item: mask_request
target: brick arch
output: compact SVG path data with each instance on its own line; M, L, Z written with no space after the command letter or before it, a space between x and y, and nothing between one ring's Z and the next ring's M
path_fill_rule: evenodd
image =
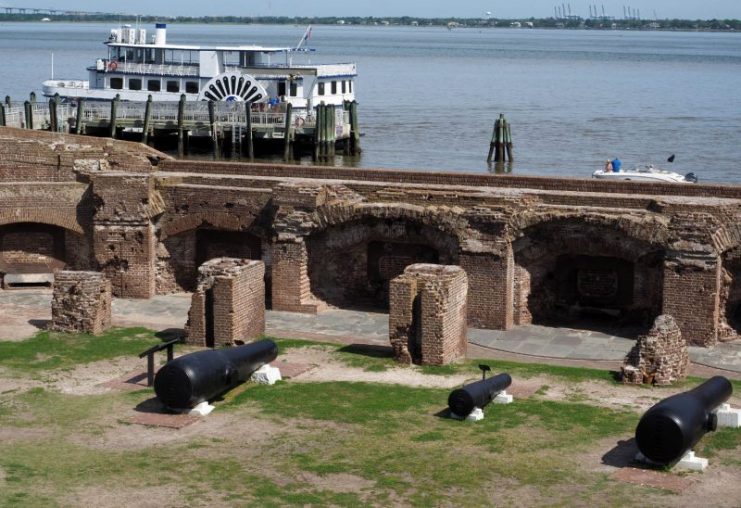
M0 226L22 223L34 223L60 227L81 235L85 235L85 230L78 220L76 214L65 213L65 212L60 213L47 210L32 209L28 210L23 210L19 213L12 211L0 211Z
M650 216L635 217L631 216L610 216L594 213L575 213L571 214L555 213L546 213L544 214L517 214L510 219L507 228L507 233L511 241L515 241L519 238L527 235L527 231L540 227L556 227L560 224L574 223L594 228L603 228L618 232L628 238L658 246L665 247L669 241L669 222L666 217Z
M360 207L351 213L333 216L332 220L325 220L320 227L307 237L308 268L311 291L317 298L338 307L360 307L381 309L387 307L389 281L402 273L405 267L414 263L458 264L460 246L459 237L451 233L450 223L446 226L432 220L420 210L405 210L402 206L391 212L382 212L373 207Z
M204 226L227 231L243 231L248 227L251 222L247 223L238 215L222 212L214 211L206 213L198 212L175 218L164 222L160 227L161 239L180 234L189 231L197 229Z
M589 216L562 217L558 216L542 221L531 221L529 226L518 231L518 238L512 242L514 258L514 324L543 323L570 323L574 326L588 328L605 325L641 327L649 324L661 311L663 288L663 264L669 232L659 223Z
M467 231L469 224L462 208L445 206L425 207L417 205L394 203L355 203L347 205L332 205L319 207L315 214L316 222L313 234L326 229L365 220L401 220L421 224L437 230L456 239L460 246L468 238Z

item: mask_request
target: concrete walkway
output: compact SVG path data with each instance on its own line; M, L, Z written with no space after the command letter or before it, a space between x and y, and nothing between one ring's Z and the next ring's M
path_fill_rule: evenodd
M635 343L633 339L615 336L593 331L532 325L518 327L509 331L469 329L469 342L486 350L546 359L620 362ZM266 315L266 334L275 336L352 343L363 343L382 346L388 346L388 314L343 310L330 310L317 315L270 311ZM160 330L171 328L182 329L186 321L191 299L189 293L154 297L148 300L114 299L112 307L114 326L142 326ZM0 315L7 317L0 322L0 337L7 338L13 333L28 336L44 326L50 318L51 291L0 291ZM699 365L741 373L741 339L711 349L690 347L691 362Z

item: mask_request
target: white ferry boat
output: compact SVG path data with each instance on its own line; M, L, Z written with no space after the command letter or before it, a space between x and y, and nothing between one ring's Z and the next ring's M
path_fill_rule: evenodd
M256 103L290 103L294 109L309 111L317 104L338 105L355 100L355 79L357 75L356 63L320 64L304 64L292 62L295 55L308 52L302 48L312 31L308 28L297 47L267 47L251 45L206 47L166 43L167 28L165 23L157 23L155 33L148 41L146 29L137 29L127 25L111 31L109 38L104 44L109 48L107 58L99 59L89 69L89 80L48 80L43 83L43 94L49 98L57 94L65 100L112 100L118 95L124 101L146 101L150 94L154 101L178 101L183 93L188 101L242 101Z

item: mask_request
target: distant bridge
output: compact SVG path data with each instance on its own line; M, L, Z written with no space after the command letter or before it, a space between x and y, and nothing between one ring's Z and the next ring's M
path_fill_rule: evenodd
M94 16L119 15L119 13L97 12L91 12L75 10L66 10L46 8L24 7L18 7L4 6L0 5L0 12L11 15L24 15L33 14L55 16Z

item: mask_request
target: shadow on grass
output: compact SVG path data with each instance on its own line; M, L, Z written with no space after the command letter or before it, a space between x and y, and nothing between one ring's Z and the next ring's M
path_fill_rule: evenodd
M339 352L362 356L373 358L389 359L393 358L393 351L390 346L386 346L363 344L352 344L338 349Z
M610 450L602 456L602 462L603 464L618 468L622 468L636 465L635 459L638 452L637 444L634 438L627 440L621 440Z
M152 397L141 402L135 406L134 410L138 412L152 414L175 414L167 408L157 397Z

